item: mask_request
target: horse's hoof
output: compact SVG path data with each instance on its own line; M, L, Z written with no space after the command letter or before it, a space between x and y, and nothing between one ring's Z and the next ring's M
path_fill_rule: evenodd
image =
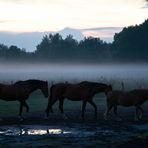
M105 121L109 120L107 119L109 118L104 118Z
M45 115L44 120L48 120L50 118L46 116Z
M140 114L138 118L139 118L140 121L142 118L142 114Z
M25 118L23 117L19 117L19 121L24 121Z
M22 118L19 119L20 122L25 120Z
M4 121L2 120L4 119L0 118L0 122Z
M139 121L139 119L138 118L134 118L134 121Z
M62 117L64 120L68 120L68 117L64 114L63 113Z
M94 120L97 120L97 115L95 115L94 118Z
M85 119L82 119L82 122L85 122Z
M104 120L107 121L108 119L107 115L104 115Z
M116 117L116 121L121 121L123 120L119 117Z
M83 117L81 117L82 122L85 122L85 118Z

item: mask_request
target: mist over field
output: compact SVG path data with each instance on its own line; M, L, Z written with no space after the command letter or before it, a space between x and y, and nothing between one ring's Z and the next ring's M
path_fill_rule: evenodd
M51 83L66 82L76 83L82 81L94 81L99 82L110 83L114 85L114 86L119 85L122 83L120 82L124 82L129 85L130 83L134 83L132 87L141 87L148 86L147 81L148 83L148 68L147 64L46 64L41 63L35 64L21 64L15 63L17 64L0 64L0 81L6 83L12 83L17 81L20 80L35 79L48 80L49 84ZM120 90L120 85L119 88Z

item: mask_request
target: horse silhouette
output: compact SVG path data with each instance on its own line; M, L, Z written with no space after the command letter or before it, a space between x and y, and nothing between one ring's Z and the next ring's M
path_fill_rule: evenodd
M107 93L107 92L112 90L112 86L111 85L107 85L102 83L98 83L92 82L83 81L83 82L76 84L62 83L58 83L51 86L50 91L50 95L46 112L47 118L49 114L49 111L52 112L52 107L57 100L59 100L59 108L62 114L64 115L63 107L64 99L67 98L68 100L75 101L83 101L82 110L82 114L81 114L83 121L84 119L85 108L88 101L94 108L95 110L95 118L97 118L97 107L93 100L94 95L97 93L103 92Z
M118 120L122 120L118 117L117 112L117 106L119 105L127 107L134 106L136 107L135 116L135 120L138 120L142 118L143 110L141 106L148 98L148 89L135 89L131 91L117 91L119 90L109 92L106 94L107 98L107 109L104 115L104 119L107 120L109 112L110 112L112 108L114 109L114 113L116 116Z
M0 99L7 101L19 101L20 103L19 115L21 119L23 119L22 117L22 113L23 107L25 107L27 112L29 111L29 107L26 102L26 101L31 93L38 89L40 89L44 95L44 97L48 97L48 83L47 81L35 80L28 80L24 81L19 81L15 83L10 85L0 84Z

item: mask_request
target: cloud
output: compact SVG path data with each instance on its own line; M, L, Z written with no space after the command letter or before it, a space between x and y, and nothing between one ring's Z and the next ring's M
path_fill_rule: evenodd
M146 9L148 8L148 4L146 4L141 8Z
M85 31L88 30L119 30L123 28L124 27L99 27L97 28L91 28L81 29Z
M0 20L0 23L5 23L16 22L15 20Z
M143 9L147 9L148 7L148 0L145 0L145 3L143 7L141 8Z
M8 21L2 20L0 20L0 23L6 23Z
M84 36L87 37L91 36L94 37L98 37L108 42L112 42L113 40L114 34L119 32L124 28L122 27L102 27L98 28L91 28L83 29L81 30Z
M1 0L1 2L12 2L13 3L18 2L22 2L26 0Z

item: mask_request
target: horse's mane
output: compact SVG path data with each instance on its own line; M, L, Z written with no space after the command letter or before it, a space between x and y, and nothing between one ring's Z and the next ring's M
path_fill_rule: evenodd
M107 84L94 82L84 81L83 81L78 84L81 84L93 86L99 86L97 85L104 86L109 86Z
M0 83L0 90L3 86L7 86L4 84Z
M30 80L18 81L13 84L15 84L28 83L33 83L42 82L44 81L33 79L28 79Z

